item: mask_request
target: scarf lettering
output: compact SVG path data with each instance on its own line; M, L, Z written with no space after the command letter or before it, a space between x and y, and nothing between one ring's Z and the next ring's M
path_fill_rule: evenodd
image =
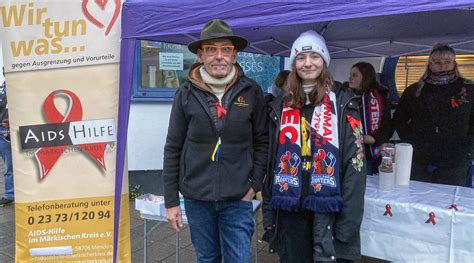
M319 185L325 185L329 186L336 187L336 182L334 177L324 176L320 177L312 177L311 180L311 184L315 186L313 187L318 188L319 188L320 191L320 186L316 186L316 185L321 184Z
M370 124L371 129L371 133L374 133L374 131L378 130L379 126L380 110L379 104L376 98L372 97L370 100L370 104L371 120L371 126Z
M312 132L315 137L315 146L320 147L328 142L332 142L333 138L333 130L332 119L331 102L329 96L325 96L323 100L322 111L322 115L319 111L314 113L312 126L314 129ZM321 114L322 116L323 123L321 128Z
M376 135L381 125L382 118L381 117L383 110L382 96L372 91L363 95L362 99L364 115L365 119L364 126L366 134L373 136Z
M282 126L279 137L279 142L280 144L284 144L285 140L285 136L289 135L290 143L295 144L299 139L299 134L294 125L299 125L299 114L298 110L292 109L288 109L290 110L285 110L282 112L282 116L281 125Z
M323 144L325 144L328 142L332 141L332 123L331 125L332 118L331 107L329 99L329 96L325 96L324 99L324 121L323 126L324 130L323 139Z
M276 156L272 194L272 207L289 211L295 211L301 209L305 209L318 212L339 212L343 206L339 188L339 164L337 160L339 152L337 113L335 108L336 102L335 93L331 92L323 98L323 103L315 107L311 119L311 125L300 124L300 117L304 122L305 118L300 116L300 110L287 107L283 108ZM308 194L300 205L300 200L303 186L308 190ZM301 141L306 139L306 129L309 129L310 138L308 144ZM301 184L303 176L309 179L305 186Z

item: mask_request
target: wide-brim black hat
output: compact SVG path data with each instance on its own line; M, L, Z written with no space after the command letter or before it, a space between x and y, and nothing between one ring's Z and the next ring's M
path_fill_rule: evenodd
M246 48L248 44L248 42L245 38L235 35L230 27L227 23L220 19L214 19L207 22L201 31L200 39L192 42L188 44L188 48L192 53L197 54L197 52L200 47L202 42L209 40L218 39L227 39L231 41L234 45L237 51L240 51Z

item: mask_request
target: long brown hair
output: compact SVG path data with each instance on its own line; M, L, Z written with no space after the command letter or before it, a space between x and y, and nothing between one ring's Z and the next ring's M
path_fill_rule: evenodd
M353 68L357 68L362 75L362 78L361 87L360 91L354 91L358 94L364 94L370 91L375 91L379 93L383 96L387 96L386 92L387 93L386 89L381 86L377 80L375 70L371 63L363 62L358 62L351 67Z
M298 76L296 68L295 62L292 63L292 68L287 80L285 90L285 105L294 108L299 108L305 105L306 99L306 95L302 86L302 79ZM323 68L320 74L317 78L315 87L309 95L311 105L316 106L320 104L327 90L332 89L333 79L325 63L324 62Z

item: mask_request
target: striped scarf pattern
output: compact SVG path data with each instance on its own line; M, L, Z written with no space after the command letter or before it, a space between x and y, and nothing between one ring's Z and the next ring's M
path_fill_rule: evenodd
M274 173L274 182L272 190L272 208L290 211L297 211L301 208L317 212L339 212L342 207L342 199L340 195L339 180L339 162L338 119L336 109L336 97L333 91L323 97L322 103L314 108L310 124L300 115L300 110L289 107L284 107L282 113L277 150L277 155ZM303 171L310 176L309 185L301 185ZM308 187L308 196L300 203L302 187Z

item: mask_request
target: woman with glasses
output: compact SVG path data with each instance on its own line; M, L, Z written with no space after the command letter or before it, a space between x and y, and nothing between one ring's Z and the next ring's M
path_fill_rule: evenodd
M432 49L425 72L419 81L406 88L399 102L398 108L394 115L394 125L401 139L413 145L413 157L411 175L412 180L435 183L463 186L467 184L468 171L474 154L474 109L473 105L474 93L474 86L471 81L464 79L459 72L454 49L447 45L437 44Z

